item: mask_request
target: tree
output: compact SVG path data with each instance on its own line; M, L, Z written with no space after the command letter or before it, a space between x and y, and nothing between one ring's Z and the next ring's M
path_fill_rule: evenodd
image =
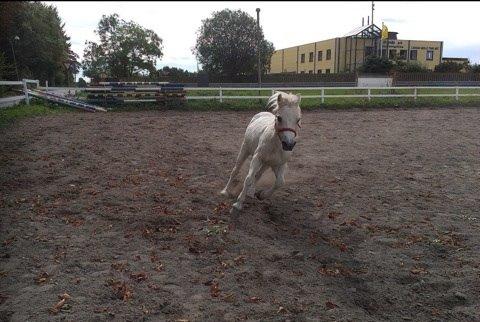
M193 51L206 72L213 74L223 75L233 78L239 75L249 75L256 74L257 70L257 39L260 38L261 61L262 69L264 74L269 68L271 56L274 50L273 44L265 39L262 29L258 30L256 20L246 13L240 10L234 11L227 9L218 12L214 12L211 18L203 20L197 35L196 44Z
M75 78L80 69L80 64L78 61L79 56L76 53L69 49L68 52L67 58L64 64L66 73L67 81L69 85L75 82Z
M441 63L436 66L434 71L436 72L451 73L457 73L467 68L468 64L463 64L455 62L450 61L446 61Z
M392 68L395 71L407 73L424 72L430 72L430 70L417 62L407 62L402 60L396 59Z
M12 71L14 72L12 67L7 61L4 53L2 52L0 52L0 80L8 79L12 73Z
M7 64L18 68L19 78L32 78L42 80L48 80L50 84L55 85L65 84L71 75L71 71L65 70L65 64L69 59L69 53L71 49L70 39L66 34L63 24L55 7L39 2L0 2L0 51L4 53ZM16 72L9 74L9 79L16 79ZM16 55L14 60L13 51Z
M80 77L77 83L77 86L80 87L87 87L87 84L85 80L83 79L85 78Z
M121 20L117 14L107 16L103 15L95 32L100 38L100 43L87 41L82 64L84 71L84 75L93 78L99 78L103 75L107 77L122 79L127 79L136 76L142 76L156 71L155 67L157 60L163 56L163 51L162 39L153 31L145 28L132 21Z
M469 64L468 71L471 72L476 73L480 73L480 64L471 64L470 66Z
M165 66L163 68L158 70L159 77L160 76L189 76L197 74L195 73L189 72L188 70L184 70L180 68Z
M393 63L387 58L371 55L366 58L366 59L364 63L360 66L358 70L361 72L366 73L377 73L384 74L388 73L392 70L393 66Z

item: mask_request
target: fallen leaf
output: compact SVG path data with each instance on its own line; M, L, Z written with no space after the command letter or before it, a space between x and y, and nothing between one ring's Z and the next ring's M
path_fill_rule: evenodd
M412 268L410 272L413 274L427 274L428 272L425 268L419 267L416 267Z
M210 293L212 297L218 297L220 293L219 285L218 282L213 282L210 286Z
M332 221L335 220L336 217L340 215L341 215L341 213L335 212L331 212L328 214L328 218L332 220Z
M245 302L250 303L258 303L262 301L260 298L256 297L251 297L247 299L246 298Z
M134 279L136 282L140 282L146 280L147 278L147 274L144 272L140 272L138 273L132 273L130 274L130 278Z
M53 306L53 307L49 309L50 313L55 314L57 314L63 305L65 304L66 300L67 299L62 299L57 303Z
M245 263L245 259L246 259L244 255L239 255L241 256L238 256L234 258L234 262L238 265L238 264L242 264Z
M326 301L328 302L325 302L327 309L333 309L339 306L334 303L330 301Z
M287 313L288 311L282 306L280 306L277 312L278 313Z
M63 293L65 294L59 295L60 301L56 303L53 307L49 309L50 313L55 314L57 314L64 305L65 305L66 301L71 299L71 296L67 293Z
M36 281L37 284L41 284L46 282L50 276L49 274L45 272L42 272L37 276Z

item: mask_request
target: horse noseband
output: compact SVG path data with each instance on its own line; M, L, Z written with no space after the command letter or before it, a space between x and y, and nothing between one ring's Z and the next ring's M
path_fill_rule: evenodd
M290 128L279 128L278 130L277 128L277 133L288 131L293 132L296 138L297 135L297 133L294 129Z

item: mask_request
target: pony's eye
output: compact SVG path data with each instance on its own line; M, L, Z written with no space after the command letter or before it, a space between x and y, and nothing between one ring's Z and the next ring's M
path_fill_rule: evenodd
M282 117L281 116L277 116L277 119L280 124L282 121Z

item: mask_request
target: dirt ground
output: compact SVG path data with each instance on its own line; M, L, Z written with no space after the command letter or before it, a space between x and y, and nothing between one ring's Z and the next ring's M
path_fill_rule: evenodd
M288 183L265 202L247 197L244 212L236 218L228 214L232 201L219 196L234 163L246 125L255 112L197 112L154 111L95 114L75 113L27 119L0 130L0 219L0 321L99 321L103 320L198 321L268 320L285 321L480 321L480 108L445 108L441 109L395 109L304 112L302 132L286 177Z

